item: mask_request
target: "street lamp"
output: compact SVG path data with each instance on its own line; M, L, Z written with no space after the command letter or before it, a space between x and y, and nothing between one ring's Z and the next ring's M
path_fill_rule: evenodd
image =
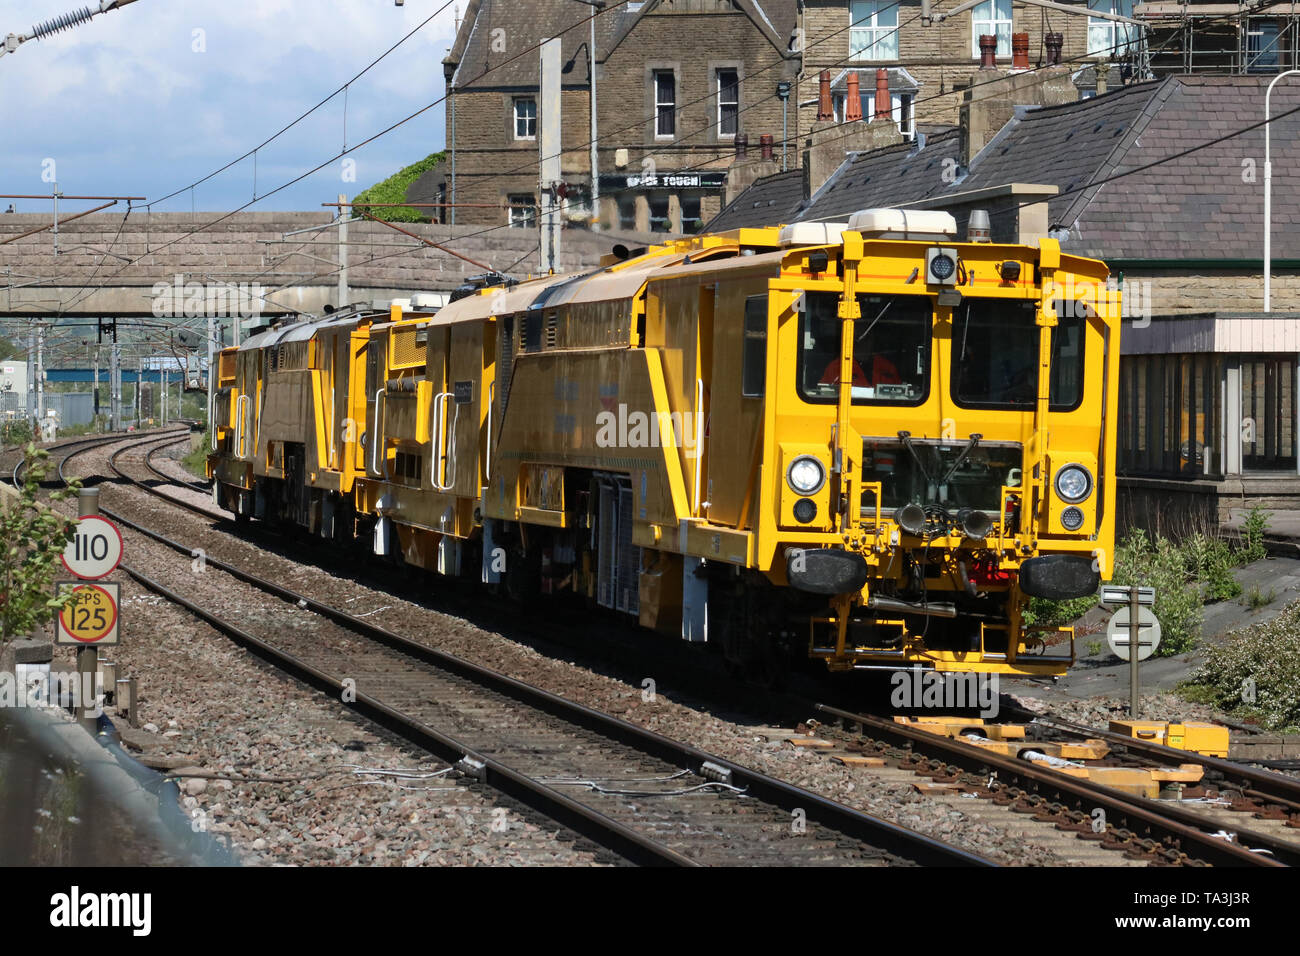
M1300 74L1300 70L1294 69L1279 73L1270 83L1266 91L1265 104L1264 213L1264 313L1271 312L1271 181L1272 177L1271 162L1271 133L1270 106L1271 94L1276 83L1288 75Z
M599 231L600 226L598 173L597 120L596 66L595 53L596 32L595 25L597 12L605 8L606 4L605 0L575 0L593 8L593 14L590 20L589 58L590 110L590 148L592 223L592 231Z

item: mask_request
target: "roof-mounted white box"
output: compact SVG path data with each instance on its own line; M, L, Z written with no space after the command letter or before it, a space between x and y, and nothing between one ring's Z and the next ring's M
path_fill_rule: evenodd
M867 238L915 240L922 241L941 241L956 238L957 231L954 217L946 212L930 210L910 210L891 208L877 208L859 211L850 218L848 229L862 233Z
M804 222L787 225L780 230L779 241L782 246L825 245L840 244L846 224L842 222L821 223L817 222Z

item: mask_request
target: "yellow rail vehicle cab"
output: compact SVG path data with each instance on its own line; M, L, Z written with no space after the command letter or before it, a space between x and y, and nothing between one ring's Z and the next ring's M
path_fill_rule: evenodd
M1091 593L1108 573L1114 526L1114 466L1119 306L1101 262L1065 255L1051 239L1032 246L957 241L953 217L932 211L866 210L845 223L740 230L616 254L590 273L514 282L479 276L433 314L394 308L386 321L352 320L345 349L324 348L321 329L296 337L311 343L297 394L265 370L231 387L259 421L250 441L234 409L213 462L229 508L249 489L314 528L313 489L340 497L320 508L351 508L348 532L380 555L499 586L520 601L565 592L675 637L718 646L735 664L773 675L810 656L837 670L922 665L938 669L1057 675L1073 662L1072 633L1026 626L1022 614L1031 596L1059 599ZM288 442L296 429L305 463L281 466L271 442ZM344 405L360 434L337 432Z

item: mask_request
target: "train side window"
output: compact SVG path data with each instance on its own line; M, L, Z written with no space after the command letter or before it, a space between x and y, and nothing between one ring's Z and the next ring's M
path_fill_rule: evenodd
M765 393L766 360L767 344L766 338L767 328L768 297L764 295L747 297L745 304L743 338L742 381L742 397L763 397Z

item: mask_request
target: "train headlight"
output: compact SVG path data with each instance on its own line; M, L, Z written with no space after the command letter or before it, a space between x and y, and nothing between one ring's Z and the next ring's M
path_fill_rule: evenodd
M1079 503L1087 499L1091 493L1093 486L1093 477L1086 467L1076 464L1071 464L1060 469L1057 473L1055 481L1056 493L1064 501L1071 503Z
M801 456L793 460L787 470L787 482L791 489L797 493L805 496L812 495L819 491L825 482L826 476L825 468L817 458L810 456Z

